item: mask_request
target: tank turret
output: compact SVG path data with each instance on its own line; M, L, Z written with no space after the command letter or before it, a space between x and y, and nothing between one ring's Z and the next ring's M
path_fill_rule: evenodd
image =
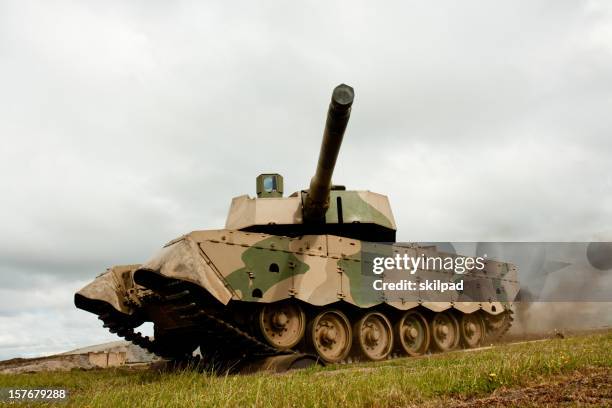
M283 197L283 177L276 173L265 173L258 176L256 180L257 197L252 198L246 195L235 197L232 201L225 228L253 232L260 232L293 237L311 234L331 234L360 239L382 242L394 242L396 226L388 198L381 194L365 190L347 190L342 186L332 185L332 177L345 131L348 123L354 98L354 88L342 83L333 90L327 114L317 166L308 188Z
M326 212L329 207L329 197L331 189L331 179L345 131L350 117L351 109L354 98L354 89L346 84L341 84L334 89L328 111L322 142L315 174L311 180L309 189L303 195L303 217L305 222L324 222Z

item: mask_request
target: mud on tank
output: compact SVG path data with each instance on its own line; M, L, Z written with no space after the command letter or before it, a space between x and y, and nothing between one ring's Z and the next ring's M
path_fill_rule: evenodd
M283 178L277 174L261 174L256 181L257 197L241 196L233 198L224 229L191 232L168 243L150 260L142 264L113 266L76 294L75 305L98 316L110 331L165 358L178 359L189 357L198 346L206 360L234 361L299 352L310 353L326 362L337 363L351 358L379 360L395 355L421 355L429 351L446 351L461 347L478 347L487 336L500 336L509 328L512 320L511 303L518 289L515 266L501 262L487 261L486 267L490 281L503 282L504 298L497 296L495 291L484 302L385 301L375 292L355 283L360 279L362 246L370 243L395 242L396 226L388 198L375 192L349 190L332 184L332 176L353 103L355 91L342 83L333 90L316 171L307 189L283 197ZM154 339L143 336L134 330L145 321L154 323ZM393 251L419 250L417 245L392 244ZM436 248L427 247L427 252L436 254Z

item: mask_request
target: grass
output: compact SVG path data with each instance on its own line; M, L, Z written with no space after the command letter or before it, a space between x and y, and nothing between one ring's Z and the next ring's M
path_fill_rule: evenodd
M610 368L612 364L612 332L576 337L502 346L473 352L456 352L420 358L402 358L383 362L313 368L282 374L258 374L246 376L217 376L188 371L176 373L161 373L145 370L118 369L11 375L0 375L0 387L33 388L47 387L66 388L70 391L69 403L60 406L97 407L117 406L122 407L193 407L197 406L242 407L340 406L391 407L428 403L436 405L436 401L486 395L500 387L522 386L563 374L594 367Z

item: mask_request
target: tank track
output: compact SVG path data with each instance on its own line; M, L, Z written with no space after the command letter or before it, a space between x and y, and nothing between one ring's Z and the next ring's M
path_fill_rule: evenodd
M168 358L172 356L167 353L153 340L152 340L147 336L143 336L140 332L135 332L133 328L128 327L119 321L112 318L111 314L103 314L98 317L103 323L103 327L108 329L111 333L115 334L136 345L152 353L164 358Z
M502 331L499 335L499 337L501 337L507 333L511 327L514 320L513 314L514 314L513 310L509 309L508 309L506 313L507 313L507 318L506 323Z
M203 349L202 354L206 353L206 345L216 345L214 355L206 355L220 361L232 361L295 353L290 350L279 350L261 341L235 326L208 312L198 299L188 288L184 288L179 281L170 281L162 288L157 288L154 295L148 297L147 302L160 303L165 307L177 312L179 318L187 329L182 333L186 338L199 339L199 344ZM98 317L104 322L103 326L111 332L152 353L167 359L179 359L185 357L178 354L173 344L149 338L127 326L118 319L113 318L112 314L103 314ZM219 343L223 345L222 349L218 348Z
M181 338L196 340L200 346L202 355L207 360L232 366L239 362L274 356L299 353L301 350L281 350L277 349L238 327L228 322L221 317L208 311L196 294L180 281L166 280L163 285L153 288L148 288L154 292L143 298L143 304L152 304L174 312L185 328L181 333ZM176 360L191 360L192 349L184 353L177 352L177 346L171 342L166 342L144 336L118 319L113 314L103 314L98 317L109 331L154 354L165 359ZM487 321L487 331L491 330L490 339L495 340L500 338L508 331L512 324L513 318L511 309L507 309L501 321ZM389 358L401 357L395 352L390 354ZM207 345L214 351L209 353Z
M514 315L513 309L507 309L503 315L503 320L499 323L499 327L495 327L495 323L493 323L489 320L487 324L487 330L491 330L491 334L489 335L490 339L494 340L498 340L504 336L508 331L511 327L514 320L513 313Z

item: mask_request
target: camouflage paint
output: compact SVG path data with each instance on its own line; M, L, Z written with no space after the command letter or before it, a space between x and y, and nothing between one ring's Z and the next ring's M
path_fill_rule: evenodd
M268 249L252 247L244 251L241 258L244 263L244 267L234 271L224 278L226 281L234 290L242 292L242 300L249 301L258 301L259 297L253 297L253 290L258 289L265 293L269 290L276 284L295 275L304 274L309 270L309 266L298 259L289 248L289 241L281 239L275 236L259 241L258 245L265 246L274 246L276 249ZM270 268L272 264L277 264L279 272L271 272Z
M363 273L362 268L362 264L363 263L348 259L342 259L338 261L338 265L347 277L350 285L349 288L342 288L344 294L350 296L356 305L366 307L377 304L383 301L383 292L373 290L372 286L375 279L380 279L380 278L371 273Z
M371 223L394 229L394 227L390 220L381 212L364 200L357 191L330 191L330 206L326 214L326 223L338 223L337 210L337 197L342 198L343 219L345 223L350 223L354 221L361 221L366 220Z

